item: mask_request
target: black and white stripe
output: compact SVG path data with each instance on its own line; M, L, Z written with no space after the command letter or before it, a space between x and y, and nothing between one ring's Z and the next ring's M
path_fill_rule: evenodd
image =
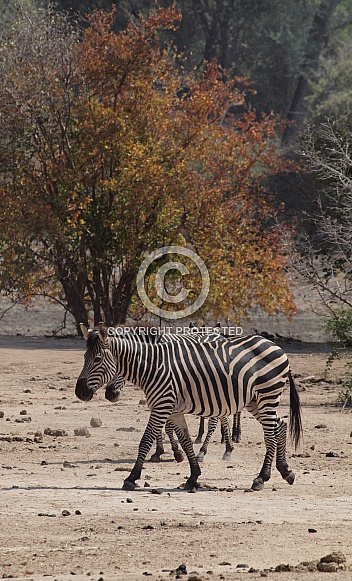
M286 462L286 423L277 416L277 409L287 376L290 384L290 429L295 445L299 442L302 430L299 397L290 371L287 357L280 347L260 336L250 336L233 339L214 335L207 335L201 338L190 335L164 335L162 342L158 336L145 335L135 332L128 335L109 337L105 326L100 324L90 334L83 328L87 338L87 348L84 367L76 383L76 395L85 400L91 399L93 392L110 381L117 374L143 389L151 412L147 427L141 439L137 460L130 474L124 483L124 489L134 489L140 476L143 464L155 438L165 424L169 420L190 463L191 473L185 487L192 489L197 487L200 470L192 445L184 415L188 413L206 417L225 417L236 413L244 408L250 411L263 427L266 452L263 464L259 474L252 484L252 489L259 490L270 477L272 462L276 452L276 466L283 478L292 485L295 476Z
M225 442L226 447L223 456L223 460L229 460L234 447L231 441L239 442L241 433L240 428L240 419L241 411L234 415L232 435L232 441L230 435L230 430L228 418L221 418L222 442ZM202 445L197 455L198 462L202 462L207 452L209 443L218 423L218 418L211 418L209 421L206 436L202 444L202 437L204 433L204 418L201 416L199 429L196 441ZM106 387L105 396L110 402L115 403L119 400L121 393L125 383L124 378L117 373L109 382ZM183 462L184 456L178 445L177 441L174 436L174 431L172 426L168 420L165 426L165 431L169 439L172 451L177 462ZM150 459L151 462L161 462L161 456L165 453L163 444L162 429L156 437L156 448Z

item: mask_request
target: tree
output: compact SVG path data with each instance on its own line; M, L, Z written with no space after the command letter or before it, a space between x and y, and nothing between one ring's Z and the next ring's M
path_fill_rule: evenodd
M315 14L308 34L304 57L302 64L302 71L298 79L290 108L287 117L293 124L287 126L283 135L283 144L288 145L292 144L303 128L307 107L307 99L312 92L312 84L316 79L320 60L320 56L327 42L329 25L331 19L334 11L342 0L322 0L319 5Z
M146 253L166 244L192 245L211 270L212 288L205 308L215 314L230 314L240 321L254 301L270 312L281 310L289 316L294 310L285 272L286 262L279 232L275 229L270 199L261 186L263 177L284 167L280 160L276 143L278 120L271 116L259 117L245 108L245 95L215 62L209 63L200 76L193 72L180 74L179 55L169 47L162 49L157 34L166 29L173 29L180 16L173 7L155 10L148 18L141 17L117 35L112 29L116 13L95 12L88 19L89 24L81 34L73 28L66 17L41 9L34 18L26 12L1 47L0 97L1 173L0 205L2 212L3 249L1 271L3 289L25 293L44 292L65 303L77 322L87 323L89 307L93 309L95 323L104 318L107 324L124 322L135 291L137 271Z
M352 124L350 118L346 117L335 121L326 120L323 124L310 128L306 133L303 154L307 168L316 176L317 182L316 187L320 192L313 221L314 227L309 234L299 241L298 252L293 255L293 267L305 283L320 295L324 312L337 321L340 317L345 318L346 312L352 310L352 161L350 136Z

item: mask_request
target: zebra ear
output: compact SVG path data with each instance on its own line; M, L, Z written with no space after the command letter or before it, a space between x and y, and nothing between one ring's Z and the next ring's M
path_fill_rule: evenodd
M82 323L80 323L80 327L84 338L86 340L88 338L89 332L85 325Z
M97 326L98 334L101 341L105 341L107 337L107 328L103 322L99 322Z

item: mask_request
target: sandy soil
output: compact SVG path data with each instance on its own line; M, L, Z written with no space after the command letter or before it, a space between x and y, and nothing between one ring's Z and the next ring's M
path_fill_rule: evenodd
M188 573L177 577L190 581L243 579L243 574L254 580L264 577L277 580L352 580L352 414L335 405L341 386L338 382L349 356L342 357L326 379L324 373L328 349L301 345L284 347L288 353L293 371L305 389L301 395L305 436L302 447L296 452L288 443L289 464L296 473L296 482L290 487L275 470L261 493L245 492L262 464L264 448L261 426L248 414L243 413L242 442L236 445L231 461L222 462L223 446L220 442L220 430L216 433L202 467L201 488L195 495L178 489L190 472L187 463L176 464L166 441L164 460L159 464L146 463L138 491L125 493L120 487L135 461L138 444L148 416L141 390L128 386L118 404L110 404L100 392L91 403L82 403L75 398L74 385L83 363L84 344L82 340L0 337L0 415L1 484L0 489L0 576L38 580L50 576L58 580L91 578L95 580L139 580L149 576L157 581L177 578L175 570L183 563ZM341 552L347 560L337 572L314 572L317 561L334 552ZM282 417L288 413L288 393L284 394L280 408ZM291 572L274 572L279 564L291 565ZM190 417L188 422L193 435L197 429L197 418ZM102 425L95 428L91 426L91 418L101 419ZM74 435L76 429L84 429L86 436ZM309 568L301 562L314 562Z

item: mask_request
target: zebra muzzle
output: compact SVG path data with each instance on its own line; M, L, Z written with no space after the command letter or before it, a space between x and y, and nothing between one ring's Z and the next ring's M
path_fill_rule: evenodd
M113 403L118 401L121 391L120 389L116 390L112 384L108 384L105 391L105 398L111 402Z
M89 401L92 399L93 395L93 390L88 388L87 383L87 379L83 378L77 380L75 391L76 396L83 401Z

